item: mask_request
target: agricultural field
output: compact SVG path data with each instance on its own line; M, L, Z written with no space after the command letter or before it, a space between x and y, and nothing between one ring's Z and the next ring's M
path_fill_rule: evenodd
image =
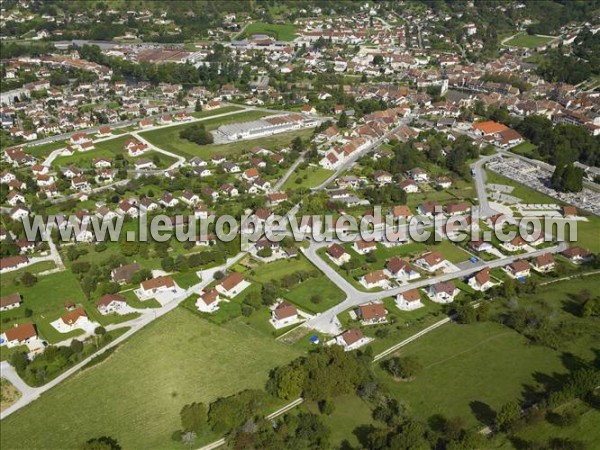
M537 35L531 35L524 33L519 33L509 40L504 43L504 45L512 47L536 48L544 45L556 38L553 37Z
M273 37L274 39L284 41L291 41L295 39L297 35L296 32L296 27L292 24L273 24L258 22L247 25L242 36L248 38L256 34L265 34Z
M149 325L125 342L106 360L65 381L32 404L13 414L3 421L0 445L5 449L30 448L76 448L90 438L108 435L115 438L125 448L184 449L184 445L171 440L171 434L180 428L179 413L183 405L194 401L209 402L248 388L262 388L272 367L286 363L298 356L299 352L249 329L242 330L220 327L203 320L183 308L179 308ZM206 436L207 442L221 436ZM44 416L43 422L36 419Z

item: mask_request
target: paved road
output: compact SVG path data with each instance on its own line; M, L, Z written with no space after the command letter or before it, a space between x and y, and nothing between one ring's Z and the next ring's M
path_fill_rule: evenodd
M481 261L468 268L445 274L419 280L391 289L374 292L364 292L359 290L347 281L332 267L315 252L329 243L313 243L309 248L302 250L306 257L346 294L346 299L337 305L307 321L305 325L327 334L338 334L341 330L337 316L343 312L364 303L380 300L387 297L392 297L411 289L425 287L440 282L467 277L481 270L486 267L491 268L502 267L520 259L531 258L547 253L559 253L568 247L567 243L523 254L510 256L491 261Z
M486 175L483 166L489 161L495 158L497 155L492 155L481 158L470 166L475 173L474 174L475 185L479 204L479 216L482 218L490 217L498 212L490 208L485 186L486 180Z
M192 286L173 298L170 302L160 308L150 309L145 314L130 321L122 323L112 328L130 327L129 330L92 355L86 358L57 377L41 387L30 387L23 382L9 364L4 362L0 366L1 376L10 380L22 393L21 399L0 413L1 420L35 400L42 394L60 383L83 368L90 360L114 347L124 341L150 323L160 317L175 309L180 303L192 295L196 294L213 281L215 272L225 270L238 262L247 253L241 252L229 259L223 265L202 271L202 281Z

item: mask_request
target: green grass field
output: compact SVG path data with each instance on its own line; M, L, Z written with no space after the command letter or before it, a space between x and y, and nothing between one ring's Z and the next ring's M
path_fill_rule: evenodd
M135 335L105 361L69 379L47 393L30 405L3 420L0 444L5 449L40 448L76 448L91 437L112 436L125 448L184 449L183 444L171 441L171 433L180 428L179 413L182 406L193 401L209 402L221 396L227 396L246 388L262 388L272 367L285 363L298 356L299 352L249 329L242 330L228 329L211 324L182 308L178 308L150 325Z
M48 156L51 152L60 148L63 148L69 145L68 141L56 141L54 142L50 142L45 144L28 146L26 149L26 152L31 154L36 157L40 158Z
M284 297L306 312L313 313L325 311L340 302L344 299L344 294L324 275L319 272L318 276L309 279L292 287L289 292L284 293ZM253 273L248 275L250 279L254 280L260 283L266 283L272 281L278 281L286 275L301 271L318 271L303 255L299 255L297 258L281 260L266 264L261 264L252 268ZM310 299L316 293L320 294L322 301L317 304L313 303Z
M534 48L541 46L548 43L554 39L553 37L548 37L536 35L529 35L525 33L520 33L505 43L504 45L513 47L517 47Z
M447 324L435 330L400 350L397 355L416 355L424 368L415 380L407 383L397 382L378 367L379 378L398 400L407 406L412 416L426 422L432 415L441 414L447 417L461 416L469 426L476 426L479 422L473 412L478 401L497 411L507 401L520 399L525 388L539 386L535 373L552 374L565 372L559 353L540 346L532 346L519 334L496 323L489 322L469 325Z
M169 151L189 158L195 156L208 158L215 153L225 154L236 153L227 147L237 144L243 144L243 148L250 148L256 144L259 139L251 141L244 141L232 144L214 145L207 145L201 146L192 142L179 137L179 134L182 129L195 125L193 124L182 124L182 125L147 131L139 134L144 138L161 149ZM270 114L259 111L249 111L242 115L234 114L228 116L209 119L199 122L205 125L207 130L213 130L224 124L235 123L256 120Z
M297 36L296 31L296 27L292 24L271 24L259 22L255 22L248 25L245 29L243 36L246 37L250 37L256 34L265 34L273 37L277 40L288 41L292 41Z
M206 110L194 112L191 115L196 118L203 118L212 116L226 113L236 111L242 111L244 108L237 106L224 106L219 108L210 110Z
M536 153L537 146L536 146L530 142L526 141L516 146L511 148L510 151L514 153L529 157L535 157Z
M325 181L328 177L332 175L333 171L314 166L310 166L305 169L299 170L292 174L284 184L282 188L284 190L293 190L301 188L308 189L319 185ZM296 182L300 179L300 183Z

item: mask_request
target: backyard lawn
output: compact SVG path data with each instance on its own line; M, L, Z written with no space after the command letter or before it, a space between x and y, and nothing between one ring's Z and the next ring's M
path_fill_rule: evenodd
M107 360L88 369L59 385L28 406L2 421L1 446L5 449L30 448L76 448L91 437L110 436L116 439L123 448L139 448L184 449L183 444L171 441L171 434L180 427L179 412L183 405L194 401L209 402L219 397L230 395L247 388L262 388L272 367L286 363L298 356L300 352L250 329L239 330L217 326L201 319L183 308L178 308L142 330L117 349ZM207 436L206 441L219 437Z
M19 292L23 299L23 304L18 308L2 313L3 320L0 326L0 330L4 331L17 323L32 322L36 324L38 331L42 337L52 343L58 342L68 338L82 334L82 330L77 330L67 333L60 333L51 326L50 322L54 321L67 312L64 306L66 301L71 301L77 304L82 304L86 310L91 320L97 321L104 325L120 322L134 318L138 314L132 314L125 316L112 315L101 316L95 307L95 303L87 300L75 276L69 271L64 271L53 274L39 277L37 283L30 287L16 285L2 277L2 296L15 292ZM29 317L25 316L25 309L30 309L33 314Z

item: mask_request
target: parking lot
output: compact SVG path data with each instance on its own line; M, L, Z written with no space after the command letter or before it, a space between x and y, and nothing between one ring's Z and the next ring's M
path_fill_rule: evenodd
M596 215L600 215L600 193L584 188L581 192L575 193L568 193L558 192L549 186L550 180L552 174L548 171L526 162L522 160L512 159L495 159L487 164L487 168L492 171L498 174L523 184L540 192L589 212Z

